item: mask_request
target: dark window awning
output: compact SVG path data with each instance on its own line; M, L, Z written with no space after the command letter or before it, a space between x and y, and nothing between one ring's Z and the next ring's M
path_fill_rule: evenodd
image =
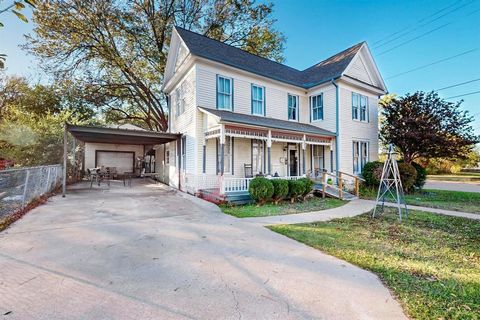
M87 126L83 126L67 124L66 129L77 139L84 142L99 143L124 144L143 145L153 145L162 144L177 140L181 137L181 134L177 134L144 130L138 130L114 128Z

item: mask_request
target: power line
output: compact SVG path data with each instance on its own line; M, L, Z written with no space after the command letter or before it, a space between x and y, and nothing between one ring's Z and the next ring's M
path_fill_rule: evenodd
M480 78L476 78L478 79L475 79L464 82L456 84L441 88L437 89L434 89L434 91L439 91L455 87L470 83L478 81L480 81Z
M457 4L461 2L462 1L455 1L454 3L437 11L436 12L421 19L416 22L419 23L429 18L438 14L445 10L457 5ZM411 26L404 29L402 29L392 33L386 36L381 39L374 42L373 45L377 44L381 42L406 30L407 30L413 26Z
M447 26L456 23L464 21L462 20L458 20L457 18L457 20L449 22L437 27L417 36L405 41L378 54L378 55L382 55L391 51L392 51L397 48L405 45L411 42L430 34ZM467 17L475 13L480 11L480 9L478 9L473 11L466 15L464 16Z
M477 50L479 48L475 48L470 50L442 59L438 60L434 62L421 66L415 68L404 72L402 72L386 78L384 79L391 79L405 74L419 70L434 65L462 56L468 54Z
M460 97L465 96L476 94L480 93L480 89L479 91L476 91L467 93L454 96L446 98L444 99L446 100Z
M409 43L425 36L432 33L449 25L455 22L449 22L424 33L415 37L405 41L389 49L378 54L376 55L379 56L394 50L395 49Z
M451 10L440 16L434 19L424 23L410 30L406 29L404 32L397 36L385 42L373 47L376 49L386 45L402 37L411 33L440 19L467 6L475 2L476 1L470 1L470 2L463 4L460 6Z

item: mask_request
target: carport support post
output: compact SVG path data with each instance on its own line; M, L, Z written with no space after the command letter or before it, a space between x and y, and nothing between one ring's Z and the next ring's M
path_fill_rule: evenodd
M272 144L271 135L271 130L268 130L267 143L267 158L268 164L267 163L268 172L267 170L268 175L271 175L271 148Z
M64 126L64 145L63 164L63 173L62 192L62 197L65 197L66 192L67 164L67 150L68 146L67 139L67 123L65 123Z

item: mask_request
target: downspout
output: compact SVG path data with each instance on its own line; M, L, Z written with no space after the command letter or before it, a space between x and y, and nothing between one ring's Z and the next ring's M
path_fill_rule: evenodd
M336 122L335 143L335 166L337 174L338 176L339 168L339 128L340 130L339 121L339 89L338 85L335 81L335 79L332 79L331 82L335 87L336 100Z

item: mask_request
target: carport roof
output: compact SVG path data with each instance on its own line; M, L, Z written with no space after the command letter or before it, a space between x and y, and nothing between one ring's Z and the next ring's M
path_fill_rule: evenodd
M162 144L180 139L181 134L168 133L144 130L138 130L88 126L83 126L66 124L66 129L77 139L84 142L99 143L125 144L144 145L151 145Z

